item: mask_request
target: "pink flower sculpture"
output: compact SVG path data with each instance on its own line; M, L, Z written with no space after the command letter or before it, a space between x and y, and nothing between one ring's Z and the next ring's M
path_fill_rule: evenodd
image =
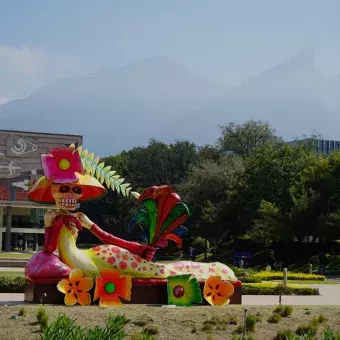
M74 148L69 147L67 148L54 148L49 150L50 153L41 157L42 161L42 167L45 175L48 180L53 179L53 183L61 184L72 183L78 181L78 177L76 173L84 174L84 171L79 154Z

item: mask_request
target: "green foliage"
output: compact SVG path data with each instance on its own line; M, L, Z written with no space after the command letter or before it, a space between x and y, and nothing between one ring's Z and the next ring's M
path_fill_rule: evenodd
M106 166L104 162L100 162L100 157L94 158L94 153L90 153L86 150L83 150L81 146L76 150L80 156L83 167L86 173L90 175L95 177L103 184L105 183L107 188L120 193L124 196L128 196L130 194L135 197L138 197L138 194L134 192L131 192L131 188L130 183L124 183L124 178L117 174L116 170L111 170L111 165Z
M274 313L278 314L282 317L286 317L290 316L293 312L293 307L291 306L281 306L283 305L276 307L276 310L275 308Z
M300 273L294 273L288 272L287 275L287 279L290 280L294 280L305 281L303 280L310 281L325 281L326 277L323 275L319 275ZM281 272L277 272L269 271L271 272L263 271L253 275L253 277L258 278L265 281L282 280L283 280L283 273Z
M21 307L19 310L19 311L18 315L21 316L26 316L27 314L26 308L25 307Z
M124 330L125 325L129 322L124 316L118 315L114 317L110 316L107 321L105 328L97 326L88 329L80 327L76 322L69 317L65 315L60 315L56 320L47 327L42 328L43 332L42 337L43 340L116 340L123 339L127 336ZM142 338L145 339L151 339L149 338Z
M290 330L279 330L277 333L277 334L274 339L275 340L295 340L296 338L294 334L295 333Z
M274 283L247 283L242 285L242 293L245 295L282 295L280 294L289 295L319 295L319 292L317 288L306 287L298 285L294 286L295 285L289 285L284 289L282 289L282 286Z
M218 145L222 151L231 151L241 156L245 157L250 155L253 149L262 145L268 142L272 142L276 141L274 134L274 130L270 126L268 122L248 120L243 125L232 122L221 127L221 136L218 141Z
M0 277L0 293L23 293L25 288L25 278L23 277Z
M48 328L48 316L45 309L40 307L37 313L37 320L43 332L44 331Z
M320 324L322 324L327 321L326 317L322 314L320 314L317 318L317 322Z
M318 324L316 324L312 322L298 326L296 330L296 334L302 336L310 335L311 336L315 336L317 332L318 328Z
M267 321L270 323L279 323L282 319L281 315L276 313L273 313L273 314L269 316Z
M132 340L154 340L155 338L154 336L148 333L142 332L141 333L137 333L133 334L130 338Z
M246 328L247 332L253 332L255 331L255 327L258 320L258 319L256 315L248 314L246 318Z
M205 239L201 237L196 237L198 238L195 238L192 244L192 246L196 249L198 253L203 253L205 249ZM210 243L207 239L207 252L211 251L210 250Z

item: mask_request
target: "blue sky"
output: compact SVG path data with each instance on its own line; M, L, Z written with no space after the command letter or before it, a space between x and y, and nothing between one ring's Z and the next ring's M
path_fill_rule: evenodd
M0 0L0 102L28 95L47 82L58 77L71 76L91 72L104 67L115 67L158 54L169 56L191 69L199 72L222 84L235 85L245 79L275 65L309 46L315 47L316 65L321 71L330 75L340 73L340 19L340 1L334 0L293 0L263 0L233 1L225 0L60 0L56 1L36 0Z

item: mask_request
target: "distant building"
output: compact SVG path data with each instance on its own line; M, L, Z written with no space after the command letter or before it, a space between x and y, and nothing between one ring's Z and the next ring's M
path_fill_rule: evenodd
M330 140L319 139L309 138L305 138L307 139L303 139L289 142L286 144L297 145L302 145L307 147L313 150L318 153L325 154L323 155L328 155L336 151L340 151L340 141Z
M26 249L30 243L36 250L39 242L39 234L42 239L44 232L44 215L47 209L57 207L33 203L27 200L28 187L25 184L30 181L38 179L42 174L40 155L46 153L51 148L68 146L71 144L82 145L82 136L67 135L0 130L0 250L4 248L8 251L21 245Z

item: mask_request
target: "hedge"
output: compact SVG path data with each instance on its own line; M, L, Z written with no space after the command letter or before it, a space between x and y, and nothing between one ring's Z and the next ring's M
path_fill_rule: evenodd
M287 276L288 280L296 280L317 281L325 281L326 277L322 275L309 274L299 273L288 272ZM281 272L270 272L265 271L254 274L253 277L258 278L265 281L278 280L283 280L283 273Z
M0 277L0 293L24 293L25 287L25 278L23 277Z
M242 294L245 295L281 295L279 294L286 295L319 295L319 291L317 288L313 288L297 285L288 285L285 289L282 285L274 283L244 283L242 286Z

